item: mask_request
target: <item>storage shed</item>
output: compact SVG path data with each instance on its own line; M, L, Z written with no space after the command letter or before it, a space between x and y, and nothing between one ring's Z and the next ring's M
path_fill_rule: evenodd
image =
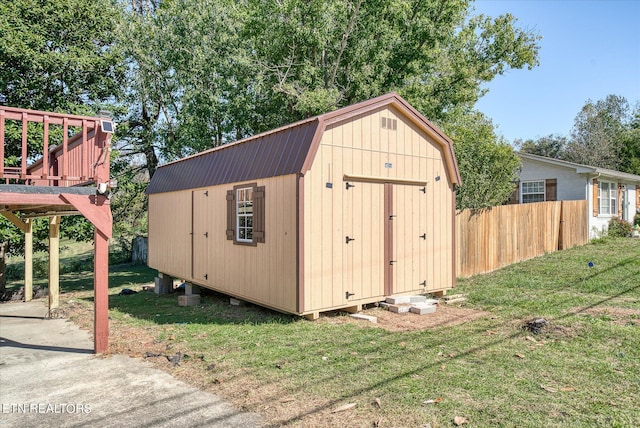
M461 182L451 140L396 93L391 93L212 149L159 167L149 185L149 241L148 264L165 276L174 277L276 310L316 318L320 312L336 309L358 310L365 304L384 300L385 296L424 293L443 294L455 284L455 186Z

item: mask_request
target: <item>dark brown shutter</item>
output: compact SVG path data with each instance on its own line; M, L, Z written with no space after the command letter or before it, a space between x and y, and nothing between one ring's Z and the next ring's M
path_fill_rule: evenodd
M518 204L519 202L520 185L520 181L516 181L515 184L515 188L511 194L507 203L510 204Z
M254 215L254 232L253 230L254 241L258 243L265 243L265 186L260 186L255 189L253 193Z
M599 215L599 210L598 189L598 180L594 178L593 181L592 203L593 211L593 216L596 217Z
M545 197L545 201L556 201L557 199L557 179L549 179L545 180L546 193Z
M227 223L226 236L227 240L234 240L235 230L236 215L235 210L235 190L228 190L226 195L227 205Z

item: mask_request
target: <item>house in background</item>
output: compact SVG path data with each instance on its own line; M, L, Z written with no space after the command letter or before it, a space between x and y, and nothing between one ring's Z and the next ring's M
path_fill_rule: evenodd
M632 223L636 213L640 208L640 176L613 170L585 165L524 153L518 153L523 163L518 184L508 203L521 203L568 200L587 200L588 217L589 221L588 228L591 238L597 237L607 230L609 221L614 217L621 218Z
M363 304L381 301L388 295L426 293L441 294L455 285L455 187L461 183L451 140L398 95L392 93L225 145L159 167L149 185L149 265L160 272L159 278L176 277L191 283L281 311L316 318L319 312L342 308L357 311Z

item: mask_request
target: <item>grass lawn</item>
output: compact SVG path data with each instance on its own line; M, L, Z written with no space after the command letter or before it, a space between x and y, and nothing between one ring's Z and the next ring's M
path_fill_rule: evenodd
M125 353L152 361L177 377L224 396L243 409L260 413L271 426L421 427L430 424L431 428L453 426L454 416L466 418L469 426L548 427L631 427L640 426L640 241L629 239L610 239L520 263L490 274L459 280L454 293L465 293L469 299L461 306L484 315L472 321L406 331L389 331L382 326L351 319L344 315L325 316L314 322L252 306L234 307L220 294L205 296L200 307L177 307L177 295L160 296L147 292L126 296L117 295L122 288L140 289L154 277L146 267L111 266L110 314L111 322L110 353ZM92 326L91 273L62 275L63 308L78 324ZM538 335L521 328L527 321L541 317L549 322ZM165 356L183 355L180 365L172 365ZM409 322L421 318L413 314L396 315ZM344 411L335 411L348 404L356 405Z

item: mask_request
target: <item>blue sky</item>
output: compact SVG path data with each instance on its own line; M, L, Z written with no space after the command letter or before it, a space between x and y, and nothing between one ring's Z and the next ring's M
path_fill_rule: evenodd
M475 13L496 16L509 12L517 18L517 26L541 34L539 58L541 65L531 70L511 70L495 79L486 86L490 91L476 104L476 108L492 119L497 128L497 132L511 142L515 139L533 139L550 134L569 135L575 117L588 99L596 101L612 94L624 96L633 106L640 101L640 0L477 0L474 5Z

